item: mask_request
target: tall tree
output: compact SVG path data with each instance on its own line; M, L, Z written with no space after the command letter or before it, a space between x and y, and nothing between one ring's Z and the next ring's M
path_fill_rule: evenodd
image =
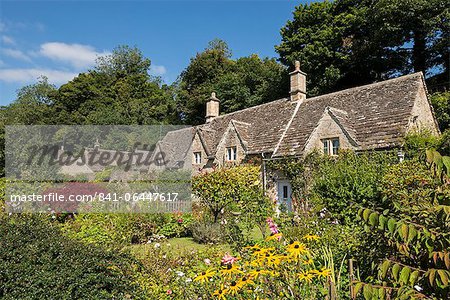
M139 49L126 46L119 46L109 55L99 58L94 69L80 75L66 84L62 85L54 96L55 106L59 112L59 122L63 123L86 124L139 124L172 123L177 121L175 111L174 102L171 89L162 83L160 79L148 75L151 64L149 59L144 57Z
M294 10L293 17L281 30L282 42L276 48L282 62L287 65L298 59L302 61L303 70L309 74L308 91L311 96L328 92L381 80L415 71L422 71L429 75L443 70L448 73L448 64L445 59L448 55L448 47L442 46L448 43L448 7L444 0L402 0L338 0L334 2L327 1L300 5Z
M211 93L216 92L221 101L221 113L227 113L248 107L275 100L288 95L288 71L274 59L265 58L262 59L255 54L237 59L232 59L230 50L225 42L221 40L213 40L204 51L192 58L187 68L181 73L177 85L177 103L179 111L185 123L194 125L204 123L205 119L205 104Z

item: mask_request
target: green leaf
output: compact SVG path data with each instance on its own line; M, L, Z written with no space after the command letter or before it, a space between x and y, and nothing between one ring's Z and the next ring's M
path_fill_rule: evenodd
M374 212L372 212L369 217L369 224L372 226L377 226L378 224L378 213Z
M426 152L426 159L428 163L433 163L433 161L434 151L431 149L427 149Z
M358 210L357 217L358 215L360 219L361 217L361 220L363 215L364 209L365 208L361 208Z
M378 291L378 299L383 300L385 299L385 290L384 288L380 288Z
M361 289L361 288L363 285L363 283L362 282L358 282L358 284L357 282L354 288L354 296L356 297Z
M407 284L409 282L409 278L411 271L412 270L408 267L403 267L403 268L400 274L400 282L404 284Z
M442 269L436 271L438 272L438 273L442 282L445 286L448 286L449 280L448 274L447 274L445 270L440 270Z
M369 209L365 209L363 213L363 219L366 223L367 222L370 214L371 214L371 210Z
M450 157L448 156L443 156L442 159L443 164L445 168L446 174L448 176L450 176Z
M410 224L412 225L409 225L408 234L407 243L410 243L417 235L417 231L414 225Z
M417 281L419 276L419 272L420 271L416 270L412 272L409 278L409 282L411 286L415 286L414 285Z
M390 265L391 264L389 260L385 260L382 264L380 268L380 279L384 279L386 277L388 269L389 269Z
M372 286L371 286L367 284L365 286L364 284L363 290L363 294L365 299L367 300L371 300L372 298L373 290Z
M388 219L383 215L380 215L379 218L379 227L380 229L384 229L386 225Z
M395 219L391 218L390 218L388 222L388 229L391 234L393 234L395 232L396 224L397 223Z
M406 241L408 236L408 225L404 223L402 223L399 229L400 229L399 232L400 233L402 238Z
M428 276L429 282L431 286L434 286L434 282L436 273L436 270L434 269L430 269L428 272Z
M394 266L393 266L391 271L392 273L392 275L395 281L398 281L398 276L400 268L400 265L398 264L394 264Z

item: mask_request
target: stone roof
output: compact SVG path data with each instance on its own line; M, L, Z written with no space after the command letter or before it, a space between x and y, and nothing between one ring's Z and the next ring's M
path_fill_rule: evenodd
M353 133L358 143L358 150L362 150L391 147L399 145L406 134L413 106L420 88L424 87L423 77L420 72L368 85L358 87L307 99L300 106L280 143L280 146L274 156L285 156L301 154L308 138L318 123L326 107L331 107L331 112L335 114L338 119L350 125L346 125ZM345 111L347 114L336 115L337 110Z
M162 152L165 163L164 166L170 169L173 168L178 168L185 167L190 168L191 157L186 155L190 152L194 133L195 129L191 127L170 131L166 134L162 140L158 142L152 158L155 159L155 155L159 155L157 154ZM186 162L190 162L187 165Z
M342 130L356 150L362 150L391 147L400 145L407 131L414 104L420 89L426 89L422 73L415 73L393 79L306 99L302 102L294 101L286 98L216 117L209 122L194 128L201 140L209 157L213 157L219 142L230 124L233 124L248 154L263 153L272 153L273 157L284 156L301 155L310 136L325 113L329 114Z

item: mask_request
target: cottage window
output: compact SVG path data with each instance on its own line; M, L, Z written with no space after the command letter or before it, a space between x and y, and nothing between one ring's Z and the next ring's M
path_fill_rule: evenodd
M326 139L322 140L323 144L323 150L324 154L329 155L338 155L339 149L340 147L339 138L332 138L330 139Z
M227 150L227 161L236 161L237 159L237 153L235 145L234 147L228 147Z
M201 164L202 161L201 152L194 152L194 160L195 164Z

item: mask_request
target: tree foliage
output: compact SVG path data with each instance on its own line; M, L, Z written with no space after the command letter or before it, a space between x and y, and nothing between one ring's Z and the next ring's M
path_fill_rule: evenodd
M193 192L198 196L202 204L212 215L214 223L218 221L221 215L229 211L234 209L243 213L247 213L252 212L252 217L257 218L263 218L263 223L271 208L267 204L268 202L263 193L260 181L260 166L243 165L229 168L220 168L208 173L202 173L194 177L192 181Z
M170 89L161 83L159 79L151 77L148 72L151 65L150 59L144 57L139 49L125 46L119 46L109 55L98 58L96 67L92 70L81 74L71 81L61 86L53 96L55 108L58 112L58 122L64 124L91 124L100 125L111 124L138 125L175 122L176 118L173 100Z
M300 60L304 71L308 74L308 94L315 95L382 80L414 71L422 71L427 74L437 72L449 73L449 47L442 47L449 44L449 9L444 0L434 0L430 1L420 0L403 1L397 0L366 0L362 1L348 0L340 0L333 2L328 1L300 5L296 7L292 17L281 30L282 41L276 48L282 62L291 66L294 60Z
M218 97L221 101L221 112L226 113L275 100L288 95L288 78L287 70L274 59L261 58L255 54L235 60L231 58L231 52L225 42L220 40L213 40L204 51L192 58L187 68L181 73L177 87L177 105L179 112L185 123L194 125L204 123L205 117L205 105L212 92L216 92Z

